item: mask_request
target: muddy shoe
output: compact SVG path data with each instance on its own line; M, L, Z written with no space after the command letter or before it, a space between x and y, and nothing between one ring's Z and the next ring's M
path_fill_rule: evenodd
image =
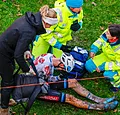
M13 106L17 104L14 99L10 99L9 104L9 106Z
M113 101L113 102L105 104L104 109L106 111L110 110L114 110L118 105L118 101Z

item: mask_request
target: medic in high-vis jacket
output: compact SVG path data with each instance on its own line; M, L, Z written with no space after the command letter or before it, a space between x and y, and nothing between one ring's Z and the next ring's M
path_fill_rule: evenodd
M92 73L92 72L96 71L99 72L104 71L104 74L105 78L109 79L111 83L112 83L114 87L120 88L120 24L112 24L112 26L111 24L105 32L103 32L103 33L98 40L95 41L91 46L90 55L91 59L90 59L86 62L86 66L85 64L87 70ZM95 54L100 50L98 49L102 49L102 50L101 54L95 56Z
M72 40L71 32L73 31L77 31L81 29L82 27L83 9L82 11L83 0L76 0L78 1L70 0L65 0L67 1L61 0L57 0L55 3L55 8L53 8L57 11L57 15L59 22L59 23L55 25L50 27L50 28L46 30L47 32L48 33L38 36L36 36L36 40L33 45L33 49L32 54L33 54L35 58L42 54L47 53L48 51L52 53L57 57L60 57L62 53L62 51L66 52L70 52L72 48L70 46L66 46L66 42Z

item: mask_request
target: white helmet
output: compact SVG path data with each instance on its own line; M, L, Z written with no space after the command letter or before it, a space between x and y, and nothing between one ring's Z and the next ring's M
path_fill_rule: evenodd
M65 70L68 72L72 71L72 69L73 69L75 64L73 56L69 53L64 53L64 51L61 57L61 61L64 65L65 66Z

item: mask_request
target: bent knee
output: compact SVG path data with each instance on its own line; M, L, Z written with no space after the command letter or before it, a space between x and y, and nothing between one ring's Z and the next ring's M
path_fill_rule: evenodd
M78 81L75 79L68 79L68 82L76 83Z
M68 79L68 88L72 88L76 87L78 82L77 81L76 79Z
M109 71L105 71L103 74L105 78L111 81L115 80L114 79L114 75L115 76L119 73L117 72Z
M68 94L66 94L66 100L69 101L74 100L76 98L72 95Z

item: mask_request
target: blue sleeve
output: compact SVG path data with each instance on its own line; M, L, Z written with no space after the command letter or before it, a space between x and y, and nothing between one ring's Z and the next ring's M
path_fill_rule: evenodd
M60 49L62 45L58 40L54 46L55 48Z
M103 40L107 42L108 39L105 33L100 36Z
M41 35L36 35L35 40L37 42L40 36Z
M105 69L105 62L103 63L99 66L97 67L101 70L99 71L104 71Z
M92 52L96 54L98 51L99 50L98 47L93 44L92 43L90 52Z

